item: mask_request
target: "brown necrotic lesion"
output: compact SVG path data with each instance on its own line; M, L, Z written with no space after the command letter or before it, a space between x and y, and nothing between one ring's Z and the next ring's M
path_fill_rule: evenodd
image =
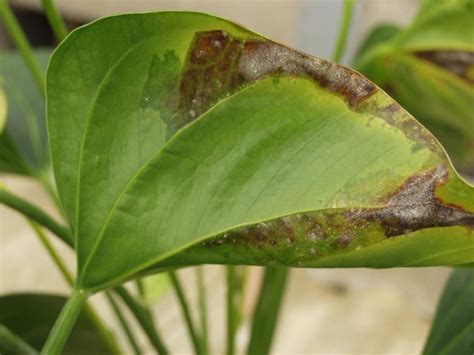
M356 106L376 91L375 85L358 73L350 69L319 58L310 56L272 41L264 39L249 39L245 40L237 38L224 31L217 30L196 33L189 50L185 61L180 88L180 99L178 119L181 126L192 121L206 111L219 99L235 92L243 86L268 77L289 76L305 77L311 79L321 86L339 95L351 106Z
M447 182L449 172L444 165L440 166L410 177L395 191L381 199L382 208L353 208L331 209L312 212L299 213L236 229L206 241L200 246L217 253L221 250L225 253L231 247L232 253L246 255L251 252L256 258L273 256L276 262L291 264L294 260L311 260L336 253L360 248L381 240L406 234L428 228L458 226L474 227L474 213L466 211L459 207L443 203L436 197L436 189ZM285 260L279 260L283 254Z

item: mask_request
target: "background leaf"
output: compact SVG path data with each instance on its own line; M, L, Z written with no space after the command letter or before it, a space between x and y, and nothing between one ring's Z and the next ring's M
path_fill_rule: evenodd
M440 300L430 334L423 352L424 355L438 354L453 355L471 355L474 351L474 268L459 268L454 271L448 280Z
M5 95L0 81L0 135L3 130L5 125L7 112L7 103Z
M38 354L38 352L34 349L22 339L13 333L7 328L0 323L0 352L4 355L14 355L18 354L25 355L33 355Z
M60 296L33 294L13 294L0 297L0 324L4 325L12 332L19 336L37 350L41 350L67 298ZM81 313L65 346L64 351L65 354L109 354L109 349L97 332L94 325L84 313Z
M143 287L143 300L146 304L151 305L155 304L159 300L171 289L168 275L164 273L153 275L145 277L141 280Z
M79 261L79 286L88 289L98 289L159 267L211 262L267 265L314 266L340 254L359 253L397 238L411 256L410 263L455 264L473 262L473 253L458 250L448 257L438 257L448 246L471 247L473 240L473 189L457 176L438 142L387 95L366 79L352 70L290 49L218 18L195 13L157 13L118 16L101 20L75 31L54 53L48 70L48 120L55 173L61 196L74 229ZM397 266L402 255L396 252L390 265L376 252L366 252L361 260L351 259L339 266ZM457 232L440 243L422 245L413 242L412 233L429 233ZM90 53L107 59L104 67L91 60ZM71 121L63 119L65 112L72 112Z
M2 80L8 107L8 111L5 130L0 135L0 171L26 175L33 175L38 174L47 168L49 162L46 132L44 98L19 53L12 51L5 51L0 54L0 76ZM35 53L40 64L45 70L51 51L48 49L38 49Z
M423 3L417 16L409 27L396 33L387 26L381 26L373 31L362 45L355 60L356 68L383 87L404 107L425 125L444 145L454 160L462 169L474 169L474 117L471 112L474 99L474 29L472 25L474 21L474 0L434 1L430 0Z

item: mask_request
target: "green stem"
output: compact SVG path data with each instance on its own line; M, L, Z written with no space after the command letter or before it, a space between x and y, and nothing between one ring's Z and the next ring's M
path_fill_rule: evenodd
M120 308L115 300L109 291L106 291L105 294L115 314L117 319L123 330L126 336L128 342L130 346L133 350L135 355L140 355L141 353L140 349L136 340Z
M37 351L17 335L13 333L6 327L0 324L0 354L12 354L33 355L37 355L38 353Z
M342 21L341 19L339 34L333 56L333 62L339 63L345 51L349 31L354 8L355 0L345 0L344 3L343 8Z
M31 47L20 25L7 1L8 0L0 0L0 16L3 20L5 27L21 53L37 84L41 92L45 94L46 90L45 85L45 78L43 72L34 55Z
M139 278L135 280L135 283L139 294L142 302L144 303L145 301L145 287L142 279L140 278Z
M0 189L0 203L5 205L19 212L49 230L71 247L73 248L73 238L70 230L66 227L61 225L40 209L27 201L9 192L5 189Z
M63 218L65 218L65 212L63 208L62 202L61 202L55 187L50 177L49 176L49 168L47 168L37 174L36 177L50 197L54 203L57 209L60 213Z
M54 221L51 217L41 210L22 198L18 197L4 189L0 189L0 203L1 203L14 209L27 217L37 223L48 229L71 247L74 248L73 243L73 239L70 230ZM103 324L98 316L93 309L88 306L84 309L90 318L97 327L100 332L106 334L110 334ZM104 337L111 348L113 348L115 353L119 352L117 344L112 340L110 335L108 337Z
M163 342L158 334L152 318L148 311L140 304L135 301L135 300L128 292L123 286L117 286L114 290L117 294L128 307L136 319L154 347L158 352L160 354L167 354L169 353Z
M202 349L204 354L208 354L209 352L208 332L207 315L207 299L205 285L204 286L203 267L199 265L196 269L197 285L198 293L198 297L200 321L201 336L202 342Z
M74 278L68 270L65 264L59 255L56 251L51 243L48 238L40 227L34 222L28 219L28 221L32 228L35 232L55 264L68 284L68 285L72 287L74 283Z
M236 316L236 299L237 286L236 273L235 266L227 266L226 269L227 293L226 295L227 305L227 355L233 355L235 352L235 338L237 321Z
M65 264L41 228L35 223L29 220L28 221L57 267L68 284L69 286L73 287L74 283L74 278L68 270ZM84 312L87 316L104 341L108 346L112 353L116 354L120 354L120 349L114 338L90 303L86 303L84 306Z
M99 333L101 337L107 345L111 352L111 354L121 354L122 352L113 334L104 323L90 303L86 303L84 307L84 312L86 316L87 316L94 326L95 330Z
M183 315L185 319L187 327L188 332L192 341L194 348L196 354L202 354L202 347L201 342L197 333L194 326L191 316L190 310L185 297L183 288L182 288L181 284L177 275L174 271L169 271L168 274L170 278L171 282L179 301Z
M289 269L285 268L279 268L267 267L266 270L257 305L253 315L253 320L251 333L251 337L247 351L247 355L262 355L269 354L274 333L287 279Z
M42 350L41 354L48 355L53 355L60 354L65 344L76 321L84 304L87 299L88 295L81 290L73 289L73 290L68 300L64 306Z
M48 19L50 25L58 41L61 42L67 36L68 32L65 24L56 6L55 5L53 0L42 0L43 8L45 12Z

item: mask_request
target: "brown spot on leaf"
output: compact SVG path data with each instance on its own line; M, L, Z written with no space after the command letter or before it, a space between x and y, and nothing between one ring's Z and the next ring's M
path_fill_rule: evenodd
M474 52L460 51L447 51L429 51L417 52L416 55L421 58L441 67L451 72L460 78L474 85Z
M344 230L341 235L339 239L338 243L340 247L347 247L355 237L355 232L352 230Z

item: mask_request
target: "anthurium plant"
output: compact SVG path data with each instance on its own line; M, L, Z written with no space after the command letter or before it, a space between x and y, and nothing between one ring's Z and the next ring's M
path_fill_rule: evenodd
M104 291L129 342L130 352L142 353L121 309L128 307L158 354L173 352L162 338L144 301L122 285L134 279L140 291L144 275L163 273L177 294L195 354L209 354L205 317L205 295L200 264L227 265L227 354L235 353L235 334L240 322L239 298L245 285L245 264L268 267L255 311L248 354L268 354L289 268L458 266L444 291L425 354L472 354L474 347L474 187L458 174L440 140L463 172L468 172L474 161L474 0L424 1L413 23L405 30L386 25L376 29L362 45L354 61L354 69L337 64L343 53L354 3L346 0L340 35L332 61L305 54L219 17L195 12L164 12L121 15L100 19L68 33L52 1L43 1L45 12L60 43L54 50L32 51L6 0L0 0L0 14L20 53L2 53L0 72L3 90L0 96L0 123L6 123L0 139L0 170L38 179L51 194L64 218L60 222L5 188L0 189L0 202L25 216L72 287L70 297L24 294L0 296L0 352L5 353L121 353L120 347L87 300L90 295ZM176 269L192 266L197 268L202 321L195 325ZM77 271L72 278L44 233L45 227L73 249L77 258Z

